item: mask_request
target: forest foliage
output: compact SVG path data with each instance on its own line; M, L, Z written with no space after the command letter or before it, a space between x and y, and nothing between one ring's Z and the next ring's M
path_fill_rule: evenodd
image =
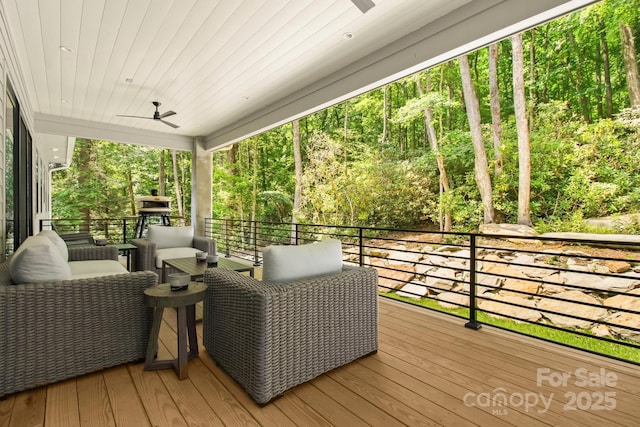
M269 221L283 221L387 227L437 228L448 215L453 230L474 231L485 219L477 180L474 149L457 58L298 120L302 167L297 208L294 213L296 187L293 124L288 124L213 153L212 216ZM629 74L627 28L637 40L640 35L640 0L607 0L522 33L524 94L530 151L530 220L537 229L579 229L583 218L640 212L640 105L635 104L634 76ZM174 189L179 187L188 217L190 178L190 153L177 153L177 174L159 172L159 164L169 172L173 166L169 151L80 139L71 168L53 174L53 217L79 217L91 210L92 217L131 215L131 201L163 183L163 192L175 199ZM489 47L467 54L472 83L478 100L482 139L487 157L495 221L515 223L519 220L519 145L514 94L513 39L497 42L496 82L499 93L500 144L495 146L496 117L492 113ZM636 67L638 45L634 46Z

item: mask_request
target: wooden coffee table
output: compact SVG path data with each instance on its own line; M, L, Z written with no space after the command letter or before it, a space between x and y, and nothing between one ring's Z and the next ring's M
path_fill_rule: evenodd
M166 269L167 267L171 267L180 271L191 274L191 280L195 280L202 277L207 268L211 268L206 261L197 261L195 257L168 259L162 261L162 283L167 282ZM254 278L254 267L250 265L245 264L225 258L220 257L216 266L239 272L249 272L250 276Z

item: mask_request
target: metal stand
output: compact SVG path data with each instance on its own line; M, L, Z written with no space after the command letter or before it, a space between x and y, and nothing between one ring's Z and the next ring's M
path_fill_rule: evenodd
M142 238L145 230L149 223L149 217L160 217L160 223L165 226L170 226L170 218L168 212L140 212L139 215L136 226L135 237L138 238Z

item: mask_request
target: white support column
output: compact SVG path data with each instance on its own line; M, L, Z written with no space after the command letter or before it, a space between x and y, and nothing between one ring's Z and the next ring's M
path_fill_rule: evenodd
M210 218L212 214L212 151L205 151L205 140L201 137L194 137L192 156L192 193L191 216L194 227L195 234L200 236L204 235L204 222L205 218Z

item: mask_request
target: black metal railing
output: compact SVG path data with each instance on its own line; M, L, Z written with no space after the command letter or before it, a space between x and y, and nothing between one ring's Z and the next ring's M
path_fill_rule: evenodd
M640 265L640 240L634 236L618 240L566 238L456 233L308 224L274 223L228 219L206 219L204 234L217 240L218 252L250 260L259 266L263 247L274 244L301 244L327 238L336 238L342 241L345 262L378 269L380 295L444 312L466 319L465 326L476 329L488 324L624 360L640 363Z
M104 239L109 243L128 243L129 240L136 237L136 227L138 220L138 216L128 216L130 217L112 218L70 218L40 219L39 230L52 229L62 236L69 236L77 234L85 234L90 236L95 239ZM160 217L148 217L148 224L161 224ZM172 223L182 220L184 218L172 216L171 219Z
M125 217L121 218L92 218L88 219L82 218L68 218L46 219L40 220L40 230L52 229L62 236L78 234L85 234L89 235L95 239L105 239L110 243L126 243L134 236L137 217Z

